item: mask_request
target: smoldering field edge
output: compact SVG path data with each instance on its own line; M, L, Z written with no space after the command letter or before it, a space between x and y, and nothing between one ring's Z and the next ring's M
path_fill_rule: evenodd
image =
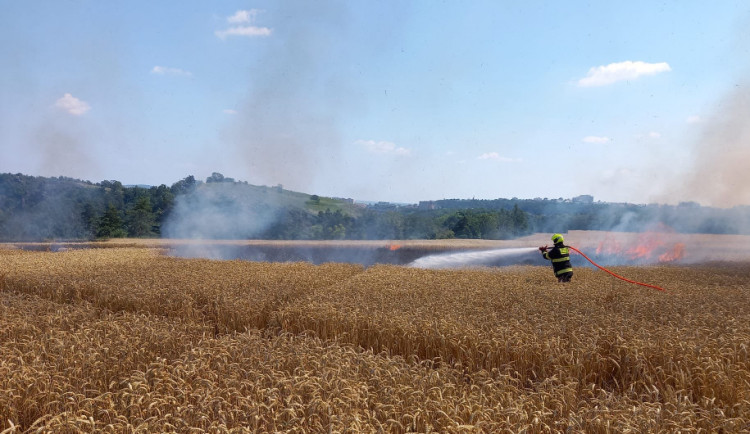
M686 266L616 267L618 272L670 288L668 294L623 283L593 269L580 269L571 285L552 284L548 267L512 267L476 270L426 270L386 265L365 268L354 264L265 263L172 258L153 248L117 247L49 252L0 249L4 269L0 281L0 342L2 402L0 413L3 429L139 429L151 431L248 428L263 431L289 430L426 431L506 430L607 432L622 431L717 430L736 432L749 428L742 416L750 413L750 328L747 262Z
M45 251L91 248L143 247L160 249L167 254L180 257L227 260L232 259L273 262L289 262L302 261L318 264L333 262L343 262L366 265L383 264L406 265L418 260L435 262L439 268L454 268L484 266L539 265L547 264L535 253L536 247L550 244L549 233L537 233L511 240L455 239L427 240L224 240L190 239L114 239L98 242L35 242L4 243L6 247ZM582 250L584 254L603 265L693 264L727 261L738 262L750 261L750 236L737 235L684 234L673 232L645 232L577 231L565 232L566 242ZM576 266L591 266L584 258L574 253L573 260Z

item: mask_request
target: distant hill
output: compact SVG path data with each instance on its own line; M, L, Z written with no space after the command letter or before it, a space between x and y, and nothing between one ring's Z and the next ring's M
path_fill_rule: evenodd
M163 226L171 221L173 211L183 209L182 203L210 205L213 212L226 208L231 202L237 211L246 211L251 208L268 216L276 216L294 211L311 217L327 210L354 215L361 211L351 201L320 197L276 187L257 186L221 177L221 182L211 177L205 183L190 176L169 186L124 185L118 181L102 181L97 183L66 177L40 177L6 173L0 175L0 240L94 239L125 236L148 237L161 236ZM217 225L217 215L213 215L213 226Z
M320 213L333 213L337 215L358 216L361 212L352 202L339 199L326 198L283 189L281 186L272 187L252 185L244 182L223 181L196 184L192 190L177 197L169 218L164 224L162 234L167 237L179 238L240 239L264 237L287 238L287 227L279 228L279 222L295 220L290 223L296 229L315 225L313 221ZM317 238L312 234L298 233L296 237Z
M750 207L745 206L728 209L704 207L692 202L670 205L595 202L592 196L584 195L569 199L496 199L492 200L454 199L420 202L418 206L383 202L363 204L350 199L332 198L287 190L280 185L274 187L253 185L214 173L203 182L189 176L169 186L122 185L119 181L102 181L97 183L66 177L48 178L6 173L0 175L0 240L70 240L124 237L152 237L230 239L420 239L453 238L509 239L535 232L565 232L569 230L594 230L630 232L653 231L718 234L750 234Z

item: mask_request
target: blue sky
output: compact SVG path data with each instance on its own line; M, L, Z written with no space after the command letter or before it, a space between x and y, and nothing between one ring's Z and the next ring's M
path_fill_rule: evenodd
M750 70L750 1L511 2L507 1L344 1L340 2L272 1L0 1L0 100L0 172L81 178L96 182L111 178L127 184L171 184L191 174L202 180L215 171L253 184L275 185L312 194L398 202L454 198L566 198L589 193L598 200L673 203L692 200L715 206L750 205L747 170L737 161L750 161L748 74Z

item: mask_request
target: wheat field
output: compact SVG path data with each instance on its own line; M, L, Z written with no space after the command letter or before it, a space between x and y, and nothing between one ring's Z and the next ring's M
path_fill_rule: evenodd
M627 284L595 269L579 268L571 284L557 284L548 267L510 267L467 270L424 270L392 265L365 267L349 264L270 263L173 258L163 255L160 249L133 246L53 252L0 249L0 432L19 432L397 432L589 432L750 432L750 268L747 263L718 263L688 266L614 267L616 273L667 288L665 292Z

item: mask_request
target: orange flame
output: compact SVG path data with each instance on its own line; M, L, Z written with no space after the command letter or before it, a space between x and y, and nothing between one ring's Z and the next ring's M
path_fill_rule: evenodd
M625 257L631 260L642 260L647 261L670 262L675 261L683 258L685 246L683 243L676 243L670 246L662 237L661 233L655 232L646 232L638 235L637 241L624 247L613 235L607 235L597 248L596 253L602 255L617 255Z
M624 249L622 248L620 244L612 235L608 234L602 242L598 245L596 252L598 254L612 255L621 254Z
M659 256L659 262L671 262L683 258L685 245L682 243L676 243L673 247L671 251L667 251Z
M389 251L394 251L399 249L403 246L397 244L393 244L389 245Z
M626 253L630 259L641 259L639 258L647 259L653 257L654 251L663 246L664 242L660 238L658 233L643 233L639 235L637 245L630 248Z

